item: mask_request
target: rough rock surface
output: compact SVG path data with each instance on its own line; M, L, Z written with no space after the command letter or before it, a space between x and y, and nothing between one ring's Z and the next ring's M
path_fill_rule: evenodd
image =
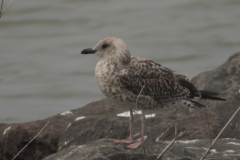
M67 122L73 121L75 117L65 116L63 119L63 116L57 115L58 116L51 117L44 120L35 121L31 122L15 124L0 124L0 160L4 159L8 160L13 158L31 139L35 136L48 121L51 121L48 125L35 140L30 143L26 149L16 158L17 160L34 159L41 159L57 151L58 139L63 134L65 129L68 124Z
M209 106L207 113L208 113L208 117L210 124L212 137L215 137L220 128L217 128L223 126L237 109L240 105L240 53L236 53L231 56L224 64L213 70L201 73L192 79L192 83L199 89L219 92L221 96L227 99L227 102L223 103L218 101L214 101L202 102ZM238 117L237 115L227 129L223 134L222 137L231 137L240 139L240 113L238 113Z
M113 143L113 139L101 139L82 145L74 145L64 150L51 155L43 160L63 159L62 160L68 159L75 160L155 160L160 153L171 141L164 141L156 143L151 142L149 143L145 143L144 146L136 150L126 150L123 144L117 145ZM209 140L186 140L184 141L180 140L175 142L175 144L170 148L168 152L165 153L161 159L165 159L169 158L172 160L191 160L200 159L207 149L209 145ZM239 154L240 156L240 140L228 139L222 139L217 142L216 147L210 151L210 155L206 159L236 160L240 159Z
M69 152L68 159L79 159L83 154L94 159L110 159L113 154L116 159L139 159L145 156L142 147L134 151L124 149L125 144L117 145L113 144L111 139L127 138L129 133L129 124L128 117L123 117L117 116L117 114L128 111L129 105L136 105L133 103L121 103L115 102L109 99L104 99L99 101L93 102L81 108L59 114L55 116L42 120L17 124L0 124L0 159L12 159L22 147L28 143L41 129L49 120L50 122L46 128L39 135L16 159L41 159L53 153L56 153L46 159L60 159ZM196 112L191 114L186 111L177 111L162 109L145 111L146 115L155 113L155 117L147 118L146 123L145 135L147 136L145 143L145 148L151 148L147 154L147 157L155 157L167 145L162 141L167 140L172 140L174 136L174 127L177 122L178 132L183 131L188 131L181 138L182 140L203 139L209 139L209 134L206 116L207 113L210 129L210 134L212 139L216 137L218 133L232 115L240 105L240 53L237 53L232 56L222 65L215 70L201 73L191 81L200 89L218 92L223 97L229 100L225 102L209 101L202 101L208 108L203 108ZM240 139L240 118L239 113L225 130L220 138L235 138ZM181 155L176 153L180 150L174 147L179 147L176 142L170 151L164 156L171 155L180 155L176 159L187 158L191 159L202 154L194 152L190 149L181 149ZM140 130L140 115L134 115L135 120L134 125L134 129L135 139L139 138ZM230 145L223 145L223 150L231 150ZM75 152L81 148L85 152ZM184 153L189 151L193 156ZM240 146L239 140L235 140L238 145ZM90 149L95 145L96 149ZM207 142L206 145L201 147L208 147ZM70 153L74 153L71 158ZM78 154L80 157L76 158Z

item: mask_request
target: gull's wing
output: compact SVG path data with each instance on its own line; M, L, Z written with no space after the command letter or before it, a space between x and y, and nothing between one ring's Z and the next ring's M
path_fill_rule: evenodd
M178 81L178 77L173 73L173 71L167 68L161 66L161 65L150 60L140 58L136 57L132 57L132 63L126 68L121 71L120 82L121 82L121 86L132 92L136 95L139 95L140 91L142 95L146 95L150 96L159 103L161 104L165 104L169 102L174 102L174 101L190 97L191 93L191 91L181 83ZM184 81L184 79L180 80Z

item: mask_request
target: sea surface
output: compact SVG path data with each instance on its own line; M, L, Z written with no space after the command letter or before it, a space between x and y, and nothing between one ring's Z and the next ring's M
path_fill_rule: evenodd
M92 47L101 39L112 36L118 37L124 40L128 46L132 55L149 58L177 72L185 74L192 78L201 72L214 69L225 62L232 54L240 51L240 0L234 0L140 0L43 0L39 1L25 0L12 0L11 4L0 20L0 79L26 62L38 53L36 57L11 75L0 81L0 123L17 123L43 119L65 111L81 107L91 102L105 98L97 86L94 74L95 67L100 57L93 55L80 55L81 50ZM10 0L4 0L5 9Z

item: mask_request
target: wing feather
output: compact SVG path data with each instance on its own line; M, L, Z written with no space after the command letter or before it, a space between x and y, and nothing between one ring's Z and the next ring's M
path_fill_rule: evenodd
M137 60L133 61L131 65L130 65L122 71L122 73L120 77L120 82L122 86L136 95L138 95L142 89L141 95L145 95L150 96L159 103L162 104L166 104L166 103L185 98L189 96L190 92L186 87L182 86L179 82L175 77L173 71L167 68L163 67L159 64L149 60L146 59L142 60Z

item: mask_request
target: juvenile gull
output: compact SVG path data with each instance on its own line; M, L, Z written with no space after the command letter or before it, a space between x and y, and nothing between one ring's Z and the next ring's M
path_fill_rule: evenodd
M144 109L150 109L158 107L184 107L195 108L204 107L204 105L194 101L195 98L202 99L220 100L225 101L225 99L219 97L215 97L219 94L212 92L199 90L191 83L190 83L185 75L175 73L171 70L151 60L139 57L131 56L128 47L120 38L110 37L100 41L92 48L84 49L80 54L95 54L102 58L97 64L95 70L95 76L99 87L105 96L111 98L129 102L137 102L139 108ZM144 123L145 117L142 113L142 120L141 139L139 142L133 143L133 118L132 109L130 109L130 135L128 140L117 140L116 143L132 143L127 148L135 149L143 143L144 131Z

